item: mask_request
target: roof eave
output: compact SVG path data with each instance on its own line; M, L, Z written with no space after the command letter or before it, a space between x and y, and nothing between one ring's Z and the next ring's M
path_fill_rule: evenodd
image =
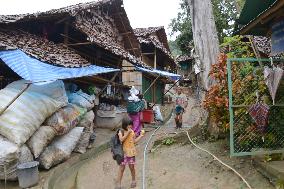
M254 34L256 33L252 31L255 29L259 29L263 28L263 26L273 19L274 14L278 12L279 10L282 11L282 10L280 9L284 7L284 1L277 1L273 4L266 10L260 14L246 25L242 27L242 28L235 32L235 34L246 35ZM265 30L260 34L265 35L268 33L268 29L270 28L264 27L265 28L261 30ZM272 17L270 16L271 14L272 16Z

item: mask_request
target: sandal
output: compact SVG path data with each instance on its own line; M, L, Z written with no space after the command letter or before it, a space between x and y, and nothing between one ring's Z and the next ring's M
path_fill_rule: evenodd
M136 182L132 182L131 184L131 188L136 188L137 185Z

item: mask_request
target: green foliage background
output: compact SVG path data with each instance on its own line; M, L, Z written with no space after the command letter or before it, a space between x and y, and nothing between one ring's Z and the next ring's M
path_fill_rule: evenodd
M171 24L168 26L171 30L171 35L177 35L176 41L170 41L170 47L174 55L178 55L177 53L183 54L188 54L191 48L190 43L193 39L192 34L192 30L190 14L190 8L188 4L187 0L180 0L180 11L176 18L172 19ZM245 0L211 0L213 7L213 12L215 20L217 30L220 43L224 43L224 38L232 35L233 30L234 26L234 22L237 18L239 12L244 4Z

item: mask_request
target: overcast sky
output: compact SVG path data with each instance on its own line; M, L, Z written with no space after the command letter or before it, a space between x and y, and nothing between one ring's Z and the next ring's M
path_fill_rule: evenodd
M178 11L179 5L179 0L124 0L124 5L132 26L134 28L140 27L163 26L166 28L169 34L168 26L172 18L176 17ZM1 5L0 8L0 14L12 14L31 13L41 11L45 11L50 9L63 7L66 6L83 2L89 2L93 0L0 0Z

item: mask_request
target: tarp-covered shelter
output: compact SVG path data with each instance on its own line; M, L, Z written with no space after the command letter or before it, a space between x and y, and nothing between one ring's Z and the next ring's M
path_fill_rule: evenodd
M126 60L132 64L144 67L148 67L139 58L141 54L140 45L133 31L123 6L123 0L100 0L87 3L83 3L49 11L31 14L11 15L4 15L0 16L0 50L15 49L19 49L32 57L44 62L55 65L66 67L78 67L87 66L91 64L107 67L117 68L121 69L122 60ZM112 77L111 74L103 78L95 81L105 83ZM81 81L92 83L94 82L94 78L85 78ZM118 78L114 81L120 82Z
M40 85L53 82L60 79L66 79L77 78L81 77L98 75L99 74L120 71L119 69L107 68L102 67L94 65L89 65L81 67L70 68L66 67L62 67L56 66L42 62L25 54L25 53L20 50L10 50L6 51L0 51L0 57L5 63L8 66L15 72L24 79L33 83L36 85Z

